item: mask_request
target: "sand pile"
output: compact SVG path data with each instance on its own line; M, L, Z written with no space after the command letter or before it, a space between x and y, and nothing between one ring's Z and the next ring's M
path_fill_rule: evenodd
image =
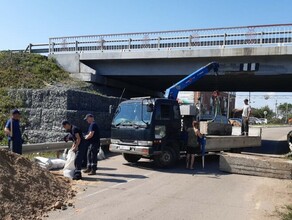
M39 167L37 164L22 156L4 150L0 150L0 219L40 219L46 212L55 208L64 208L63 204L66 204L66 201L73 197L75 192L71 190L70 182L64 178L56 176L44 169Z

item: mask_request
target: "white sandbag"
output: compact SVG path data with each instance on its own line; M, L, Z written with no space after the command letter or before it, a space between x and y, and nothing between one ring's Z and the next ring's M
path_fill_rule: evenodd
M64 166L63 173L64 176L69 178L73 178L75 168L75 164L74 163L76 155L75 152L74 152L70 149L68 152L67 158L66 162Z
M100 148L97 156L98 160L102 160L106 158L103 150Z
M52 163L50 159L48 158L37 156L39 157L34 157L34 161L38 163L42 168L51 169L52 165Z
M66 161L67 160L61 159L51 159L51 161L52 165L50 169L60 169L64 168Z
M64 177L66 177L72 179L73 179L74 174L74 170L64 169L63 172Z

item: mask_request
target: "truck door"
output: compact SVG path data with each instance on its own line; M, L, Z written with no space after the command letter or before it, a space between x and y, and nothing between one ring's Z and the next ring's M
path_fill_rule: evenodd
M165 135L162 140L164 143L167 142L175 141L179 140L180 134L180 126L181 128L180 121L180 113L178 104L175 102L160 102L156 104L155 113L154 118L155 116L155 126L165 127Z

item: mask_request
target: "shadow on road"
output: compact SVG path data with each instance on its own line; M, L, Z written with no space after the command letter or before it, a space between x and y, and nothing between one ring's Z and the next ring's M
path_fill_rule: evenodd
M127 174L117 174L101 173L97 173L98 176L103 176L118 177L128 178L135 179L142 179L149 178L143 175Z
M178 161L176 165L170 168L157 168L154 162L152 161L140 161L136 163L125 163L122 165L133 167L140 168L138 169L152 170L160 172L169 173L180 174L201 175L209 175L207 176L214 175L209 178L218 178L223 175L228 175L228 173L221 172L219 169L219 156L217 155L208 155L206 156L205 157L205 168L202 168L202 161L201 157L196 157L195 160L195 168L194 170L186 169L185 166L185 158L183 158L179 161Z
M98 167L98 170L105 170L109 171L113 170L117 170L117 168L113 168L103 167Z
M262 146L258 148L246 148L242 151L255 153L270 154L285 154L289 152L290 150L286 140L281 140L283 141L269 140L262 140Z

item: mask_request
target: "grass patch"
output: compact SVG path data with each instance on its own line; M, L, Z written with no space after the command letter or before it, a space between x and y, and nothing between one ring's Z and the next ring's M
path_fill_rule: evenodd
M34 158L34 157L38 157L53 158L57 158L57 153L56 151L54 152L41 152L37 153L23 154L23 156L31 160L35 159ZM62 157L63 151L58 151L60 152L59 157Z
M59 83L68 83L72 81L69 77L69 73L63 70L59 67L54 59L49 59L48 57L36 54L3 52L0 52L0 145L7 145L7 138L4 133L4 129L6 122L10 116L10 111L15 108L23 108L25 99L23 101L20 96L12 99L8 94L8 89L19 89L23 88L28 89L39 89L47 87L49 85L53 85ZM22 122L21 122L24 126L27 121L25 115L22 115Z
M292 205L286 205L281 211L277 210L277 214L278 214L281 220L292 220Z
M67 81L65 80L69 78L69 73L61 69L57 64L55 60L38 54L18 53L4 52L0 52L0 88L31 88L35 89L42 88L48 85L51 85L57 82Z

